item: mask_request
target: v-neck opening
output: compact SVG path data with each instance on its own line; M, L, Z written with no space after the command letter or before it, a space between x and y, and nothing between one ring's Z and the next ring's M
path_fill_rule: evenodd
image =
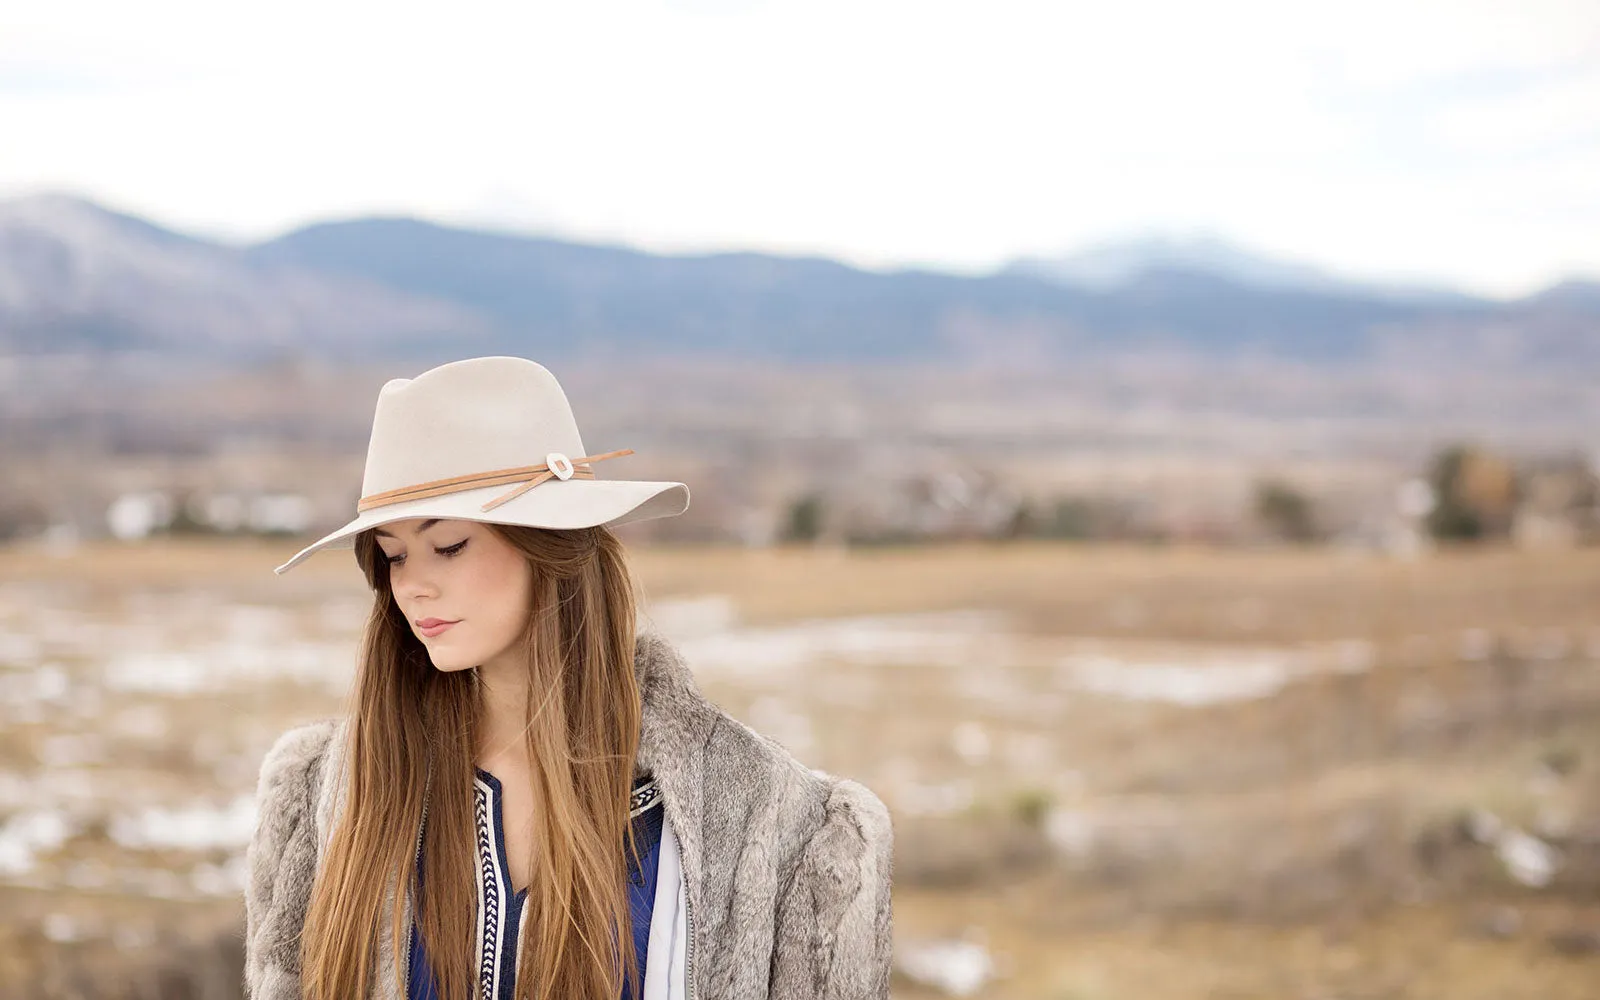
M503 784L499 778L480 765L474 765L476 775L490 790L490 811L496 849L497 873L503 885L510 887L512 883L506 849L503 797ZM639 814L630 816L630 824L634 824L637 836L637 822L649 812L646 806L656 806L659 793L653 786L653 778L647 774L635 775L632 786L632 792L636 797L641 789L648 789L651 794L630 801L638 801ZM511 892L514 898L520 900L526 895L529 885ZM630 879L636 879L639 875L630 857L628 863Z

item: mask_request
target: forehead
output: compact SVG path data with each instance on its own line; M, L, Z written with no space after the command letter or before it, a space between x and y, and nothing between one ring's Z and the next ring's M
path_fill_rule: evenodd
M448 519L434 518L419 519L414 518L392 522L383 527L373 529L375 536L386 538L401 538L414 535L420 535L436 525L452 523Z

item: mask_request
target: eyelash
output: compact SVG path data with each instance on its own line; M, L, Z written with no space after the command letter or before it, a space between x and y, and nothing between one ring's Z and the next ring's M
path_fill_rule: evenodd
M458 555L466 546L469 539L466 539L454 545L441 549L434 549L437 553L448 558ZM404 554L396 556L388 557L387 562L391 565L395 565L404 560Z

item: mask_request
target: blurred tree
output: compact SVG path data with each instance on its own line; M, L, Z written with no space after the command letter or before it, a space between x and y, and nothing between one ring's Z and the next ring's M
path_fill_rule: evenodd
M1048 790L1032 787L1021 790L1014 795L1011 805L1014 817L1029 828L1042 830L1047 824L1053 805L1053 798Z
M813 492L798 498L790 506L786 521L781 532L781 538L785 541L815 541L821 534L823 515L823 502L820 494Z
M1453 445L1438 453L1432 461L1428 478L1437 500L1426 521L1430 535L1442 540L1472 540L1505 536L1511 525L1517 499L1517 479L1511 464L1505 459L1473 446Z
M1080 498L1064 497L1057 501L1047 532L1051 537L1080 540L1089 538L1095 533L1096 519L1094 507L1089 501Z
M175 535L215 534L217 528L204 519L196 498L192 493L186 491L179 494L175 499L173 517L163 530Z
M1281 540L1295 542L1307 542L1315 540L1319 535L1311 502L1303 492L1282 481L1270 480L1258 483L1255 492L1255 515L1272 536Z
M1018 501L1003 524L998 534L1002 539L1020 539L1037 537L1044 534L1039 517L1032 504L1027 499Z
M49 524L49 517L42 505L32 500L8 497L0 497L0 541L42 533Z

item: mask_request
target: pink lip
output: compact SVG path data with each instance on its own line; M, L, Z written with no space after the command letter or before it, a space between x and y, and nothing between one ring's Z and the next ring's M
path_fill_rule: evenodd
M418 628L424 636L431 637L437 636L458 622L460 620L446 620L430 618L418 622Z

